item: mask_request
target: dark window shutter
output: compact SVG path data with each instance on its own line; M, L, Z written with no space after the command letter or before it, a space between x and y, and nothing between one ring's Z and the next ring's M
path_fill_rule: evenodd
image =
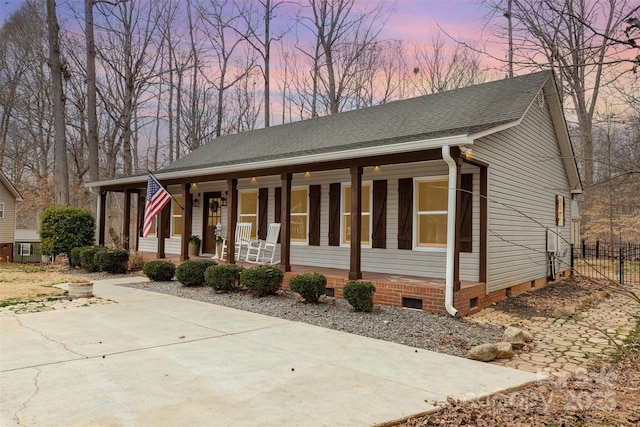
M274 222L277 223L281 223L281 195L282 189L281 187L277 187L275 188L274 197ZM278 243L280 243L280 233L278 236Z
M461 177L460 189L462 190L461 195L461 211L460 246L460 252L472 252L472 233L473 229L472 222L473 218L472 211L473 174L463 174Z
M341 183L330 184L329 203L329 230L328 232L329 246L340 246L340 222L341 216L340 207L341 187Z
M309 188L309 245L318 246L320 245L320 214L321 192L321 185L311 185Z
M259 239L265 240L267 235L268 221L267 209L268 205L268 188L259 188L258 195L258 231L257 235Z
M398 179L398 249L412 250L413 225L413 178Z
M386 249L386 226L387 204L387 180L378 180L373 182L373 222L372 245L373 248L377 248Z

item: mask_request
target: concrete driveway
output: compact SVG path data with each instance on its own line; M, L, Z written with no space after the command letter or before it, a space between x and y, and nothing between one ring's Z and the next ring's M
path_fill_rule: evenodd
M141 279L126 278L95 282L94 294L118 303L29 314L0 314L0 426L369 426L428 411L447 398L470 399L518 386L537 379L533 374L345 333L186 299L117 286L114 283Z

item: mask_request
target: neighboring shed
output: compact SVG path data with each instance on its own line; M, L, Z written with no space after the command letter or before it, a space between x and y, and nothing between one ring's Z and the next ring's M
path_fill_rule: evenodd
M17 206L17 202L22 201L22 197L15 187L10 182L1 170L0 172L0 262L12 262L14 236L15 230Z
M218 224L232 246L237 222L252 222L252 238L264 238L269 222L281 223L280 266L286 273L307 270L327 271L337 297L348 279L367 279L376 282L376 303L421 307L432 311L464 314L497 300L545 284L550 273L568 271L571 229L569 201L582 190L554 76L546 71L279 126L220 137L155 173L175 198L158 217L150 236L136 240L136 248L162 259L170 254L188 260L188 235L195 234L203 238L203 255L212 254ZM146 174L88 184L101 194L98 209L99 244L104 241L106 192L125 192L125 218L130 218L132 195L137 195L139 232L147 178ZM123 235L129 235L131 221L123 221ZM234 250L230 247L227 262L235 262Z
M33 229L15 229L15 242L13 252L13 261L23 263L37 263L42 262L40 237L37 230Z

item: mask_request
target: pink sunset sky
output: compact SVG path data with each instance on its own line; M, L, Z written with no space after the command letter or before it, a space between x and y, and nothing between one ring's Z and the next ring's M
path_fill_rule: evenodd
M439 26L452 37L466 41L476 41L480 47L495 51L496 47L491 48L485 44L490 35L484 27L484 18L487 13L486 9L482 7L479 0L386 0L386 6L393 8L390 17L383 34L384 38L404 40L408 45L429 41L432 35L436 33ZM58 14L61 21L72 20L68 10L68 4L73 4L75 9L82 10L83 0L57 0ZM21 6L24 0L0 0L0 24L4 22L10 15ZM367 4L370 0L357 0L362 4Z

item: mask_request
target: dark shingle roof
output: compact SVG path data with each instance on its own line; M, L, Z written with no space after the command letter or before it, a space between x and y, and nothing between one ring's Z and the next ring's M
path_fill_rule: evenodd
M391 102L373 107L236 134L220 137L164 168L159 172L167 172L248 163L259 161L289 158L306 155L393 144L401 142L475 133L518 120L523 116L534 98L551 75L548 70L531 74L405 100Z

